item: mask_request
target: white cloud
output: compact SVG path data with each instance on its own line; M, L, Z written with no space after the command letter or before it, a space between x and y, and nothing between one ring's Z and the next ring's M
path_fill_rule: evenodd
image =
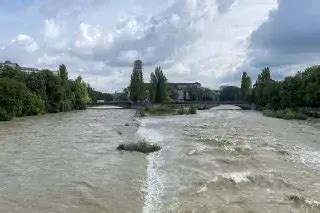
M39 22L39 27L43 27L43 37L38 35L39 31L34 29L34 35L30 36L25 35L15 39L13 43L5 46L4 50L0 50L0 59L9 59L36 66L58 67L59 62L67 65L72 76L80 74L90 82L92 86L104 91L109 90L119 89L128 85L134 59L141 58L145 65L145 79L149 79L148 75L156 66L161 65L165 70L170 81L198 81L212 88L218 87L223 78L229 75L245 60L248 50L250 36L268 17L269 12L277 6L276 0L264 0L263 2L255 0L145 0L126 0L110 1L100 0L72 0L68 1L56 0L36 0L31 8L39 8L35 23Z
M51 39L55 39L60 35L60 31L59 27L54 19L47 19L49 20L45 20L44 31L45 40L46 38Z
M13 45L18 45L24 48L24 50L30 53L35 52L37 49L38 51L38 45L34 40L33 38L28 35L24 34L19 34L16 38L12 40L10 45L15 46Z
M82 23L81 23L79 27L79 38L76 42L76 47L81 48L92 48L97 45L97 43L102 36L102 34L98 27L94 27L88 24Z

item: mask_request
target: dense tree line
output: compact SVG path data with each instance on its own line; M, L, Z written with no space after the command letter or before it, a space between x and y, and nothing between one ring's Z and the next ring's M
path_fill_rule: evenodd
M190 100L193 101L215 101L219 100L216 98L218 98L216 93L208 88L200 87L202 88L196 87L192 87L188 89L188 92L190 96Z
M263 69L256 82L253 88L252 94L252 101L260 108L264 108L274 110L281 110L289 108L292 109L298 109L304 107L316 108L320 107L320 66L314 66L307 68L304 72L299 72L294 76L290 76L281 81L276 81L271 78L270 68Z
M113 101L114 99L114 95L113 95L109 93L105 93L97 91L90 86L90 84L87 84L87 87L89 95L90 98L92 103L96 103L98 100L109 101Z
M220 92L220 101L240 101L241 99L241 89L239 87L233 86L225 86Z
M59 75L56 75L52 72L48 70L39 71L39 72L26 73L21 71L19 67L15 68L1 64L0 69L0 120L9 120L14 117L18 117L36 115L44 113L53 113L64 112L72 110L81 110L86 108L86 105L90 100L86 84L80 76L74 81L68 79L68 72L64 64L59 66Z

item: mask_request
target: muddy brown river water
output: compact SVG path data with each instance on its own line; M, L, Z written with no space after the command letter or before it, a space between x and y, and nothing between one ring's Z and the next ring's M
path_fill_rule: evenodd
M202 111L195 115L152 117L137 119L133 110L111 109L98 109L60 114L15 119L11 122L0 122L0 212L19 212L23 213L46 212L146 212L312 212L320 212L320 120L296 121L289 121L265 117L260 112L239 110L232 106L220 106L207 111ZM164 148L159 152L147 155L139 153L123 152L115 150L119 143L138 141L142 139L159 144Z

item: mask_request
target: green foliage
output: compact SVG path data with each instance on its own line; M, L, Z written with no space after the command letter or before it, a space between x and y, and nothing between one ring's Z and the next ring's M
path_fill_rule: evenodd
M143 75L142 71L138 69L134 69L132 74L129 88L130 94L130 100L134 102L143 101L145 98L145 88L144 84Z
M63 86L64 85L67 83L68 79L68 72L66 66L63 64L59 66L59 76L61 80Z
M147 107L141 110L143 112L144 112L146 116L146 114L155 116L166 115L171 115L175 113L176 112L176 108L171 106L167 106L159 105L157 106Z
M243 73L241 83L241 96L242 100L246 101L250 101L251 97L252 89L252 84L251 77L246 74L248 73L244 72Z
M13 118L12 114L10 114L4 109L0 108L0 121L9 121Z
M8 114L17 117L36 115L42 113L44 109L44 103L40 97L33 93L27 88L25 84L14 79L6 78L0 78L0 107Z
M309 68L308 68L303 72L298 72L295 76L291 77L287 77L282 81L278 82L271 79L270 69L268 68L263 69L261 74L259 75L256 83L253 90L254 102L258 107L263 108L267 108L273 110L283 110L287 108L291 108L296 110L302 107L320 107L320 66L314 66Z
M182 106L177 109L177 114L179 115L183 115L188 114L186 115L193 114L197 114L197 108L192 105L193 106L187 107Z
M39 72L25 73L20 70L20 68L14 68L7 66L0 66L0 106L1 110L0 115L0 120L9 120L13 117L18 117L36 115L46 112L53 113L69 111L75 109L84 109L89 100L89 97L86 85L80 77L75 81L68 80L68 73L65 66L61 65L59 68L59 77L48 70L44 70Z
M126 88L121 92L116 92L114 96L113 95L113 100L120 101L128 101L129 94L129 90L130 89Z
M74 84L72 89L75 95L75 101L77 109L82 110L86 109L86 104L90 102L90 99L86 85L87 84L83 81L81 76L78 76L74 83Z
M192 105L189 109L190 114L197 114L197 108L196 107Z
M95 90L89 85L91 84L87 84L87 88L89 96L92 102L95 103L99 100L109 101L113 101L114 97L113 95L108 93L103 93ZM126 99L127 101L127 98Z
M150 78L150 84L149 93L151 102L156 103L163 103L167 101L168 99L167 83L167 79L164 74L160 66L155 69L155 72L152 72Z
M210 89L201 87L202 88L196 87L192 87L188 89L188 92L190 96L190 100L193 101L214 101L218 99L218 96L211 90Z
M276 111L270 110L263 110L263 113L265 116L277 118L289 120L294 119L302 120L306 120L306 116L304 114L294 111L290 109L286 109L284 110L280 110Z
M186 114L186 111L184 107L180 107L177 111L178 116L179 115L183 115Z
M270 69L268 68L264 68L266 69L263 69L260 75L259 75L255 85L254 84L253 97L254 101L256 105L262 108L265 107L272 109L278 110L280 107L280 96L279 89L281 85L277 82L271 79Z
M25 76L24 74L19 67L17 68L13 68L9 66L5 65L0 65L0 78L5 78L14 79L20 82L23 82L25 80Z
M273 80L271 78L270 68L268 67L267 67L263 69L261 73L261 74L258 75L258 78L257 83L266 82Z
M155 73L152 72L150 76L150 83L149 94L149 98L152 103L157 103L156 99L157 95L158 81L156 76Z
M320 109L308 108L299 108L299 112L310 117L319 118L320 118Z
M193 106L188 107L184 106L181 106L177 107L177 105L155 105L151 107L146 107L140 110L140 116L143 117L147 115L155 116L172 115L177 115L192 114L196 114L197 112L197 108Z
M224 88L223 88L220 94L220 100L223 101L239 101L241 98L241 89L237 87L233 86L228 86Z

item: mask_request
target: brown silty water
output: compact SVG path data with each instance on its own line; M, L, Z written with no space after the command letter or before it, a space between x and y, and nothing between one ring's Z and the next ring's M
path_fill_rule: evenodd
M258 112L250 111L243 111L231 106L223 106L200 112L196 115L151 117L136 120L133 110L111 110L95 109L79 112L18 119L11 122L0 123L0 180L2 184L0 190L0 212L320 212L320 125L318 120L298 121L289 121L265 117ZM160 152L147 155L133 152L120 152L115 150L118 144L124 142L135 142L143 139L163 146Z

